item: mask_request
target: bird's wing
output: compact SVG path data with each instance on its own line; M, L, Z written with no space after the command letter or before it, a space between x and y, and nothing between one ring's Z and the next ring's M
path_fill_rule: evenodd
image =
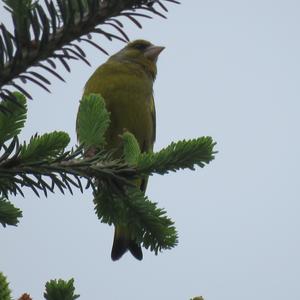
M150 108L152 120L153 134L151 141L152 145L151 151L152 150L153 150L154 143L156 138L156 112L154 98L152 94L150 102Z
M145 144L144 145L143 149L141 149L143 153L144 152L152 152L153 150L154 144L156 137L156 112L154 98L152 94L150 101L150 108L152 123L152 128L153 128L152 132L151 143ZM146 189L148 181L148 177L147 177L143 179L141 183L140 188L144 193Z

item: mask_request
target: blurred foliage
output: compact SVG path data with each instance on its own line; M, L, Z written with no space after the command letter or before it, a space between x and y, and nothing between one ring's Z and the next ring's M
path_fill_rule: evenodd
M69 281L65 281L61 279L58 280L52 280L46 283L46 290L44 294L44 298L47 300L74 300L80 297L79 296L75 294L74 279L70 279Z
M6 278L2 272L0 272L0 299L3 300L12 300L11 293L11 291L9 287L9 284Z

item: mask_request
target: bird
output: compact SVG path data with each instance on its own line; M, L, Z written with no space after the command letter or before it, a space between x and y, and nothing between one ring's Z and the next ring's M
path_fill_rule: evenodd
M115 155L121 156L122 142L120 136L126 129L135 136L139 145L141 152L152 152L156 136L156 116L154 99L153 94L153 86L157 73L157 63L158 57L165 47L161 46L157 46L148 41L142 39L138 39L128 43L125 47L113 55L103 64L98 67L88 80L84 89L83 96L87 96L92 93L99 93L104 99L107 110L110 112L110 124L105 136L106 140L105 150L115 150ZM119 259L129 250L134 257L139 260L143 260L143 254L141 246L132 235L129 229L116 223L112 248L111 253L111 258L114 262ZM143 178L137 184L141 191L145 192L147 185L147 178Z

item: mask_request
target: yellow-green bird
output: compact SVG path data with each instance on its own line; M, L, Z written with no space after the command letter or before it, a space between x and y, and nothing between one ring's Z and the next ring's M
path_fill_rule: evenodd
M111 57L95 71L85 85L84 95L88 95L92 93L100 93L104 99L108 110L111 114L110 117L111 121L110 126L106 134L107 149L117 149L122 147L122 141L120 136L125 129L134 134L138 142L142 152L152 151L155 139L156 130L155 109L153 94L153 85L157 72L156 62L159 55L164 48L160 46L156 46L145 40L136 40L129 43L122 49ZM129 229L119 225L115 225L115 231L113 245L111 253L112 260L118 260L128 249L136 259L142 260L143 256L141 247L132 235ZM147 183L147 179L139 182L140 190L145 191Z

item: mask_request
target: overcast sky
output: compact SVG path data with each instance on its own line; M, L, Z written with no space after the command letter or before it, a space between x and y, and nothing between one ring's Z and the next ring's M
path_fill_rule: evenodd
M163 176L153 176L148 186L148 196L166 210L176 223L179 234L179 246L156 256L144 249L144 259L141 263L127 253L120 261L112 262L110 256L114 228L99 222L93 210L91 191L62 196L59 192L47 198L38 198L28 191L25 199L18 197L10 199L23 210L24 216L17 228L1 229L1 253L0 268L8 277L15 297L26 291L36 299L41 299L45 282L53 278L75 279L76 290L82 300L95 299L141 299L145 300L162 299L183 300L198 295L204 296L205 300L300 300L300 157L299 125L300 67L300 2L295 0L227 0L199 0L183 1L182 5L169 5L168 19L142 20L143 30L128 24L126 31L131 39L142 38L167 47L159 59L157 80L154 87L157 112L157 150L176 140L209 135L216 141L218 153L215 160L205 168ZM85 82L97 66L106 60L106 56L84 44L93 67L73 62L71 75L61 71L67 83L62 83L52 77L52 95L34 86L30 89L35 99L29 103L28 121L20 138L28 140L32 134L63 130L71 135L73 146L76 142L75 121L79 101ZM103 37L96 40L112 54L124 46L121 42L108 43Z

